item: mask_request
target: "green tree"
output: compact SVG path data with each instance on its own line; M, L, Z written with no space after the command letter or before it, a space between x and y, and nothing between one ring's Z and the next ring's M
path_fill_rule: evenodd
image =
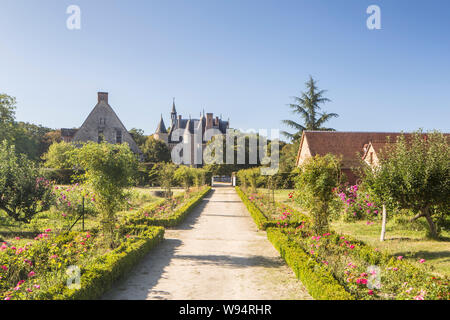
M0 94L0 142L6 139L9 143L13 143L13 134L15 123L15 119L16 99L5 94Z
M364 171L365 175L363 183L379 202L384 204L392 210L399 209L407 209L412 211L415 215L412 220L424 217L429 225L429 235L434 238L438 238L438 230L433 219L433 214L439 213L443 215L448 215L450 206L450 158L449 137L437 132L426 133L416 132L409 139L403 135L399 137L395 143L391 143L381 152L378 165L373 168L367 166Z
M175 170L174 177L185 189L187 192L193 183L194 177L193 169L189 167L182 165L181 165Z
M5 139L0 145L0 209L6 212L6 214L17 221L29 223L35 214L43 211L48 210L53 200L51 185L48 181L40 177L39 173L33 162L27 159L25 155L21 154L16 154L14 145L9 147Z
M73 151L72 162L78 167L84 171L83 179L92 189L96 196L96 200L95 204L98 210L101 214L101 224L106 242L112 249L115 245L115 236L114 232L117 219L116 212L121 209L125 202L126 196L125 190L133 184L133 179L136 175L138 162L135 156L127 144L117 144L99 143L89 142L78 148Z
M318 235L328 230L328 219L330 212L330 207L334 196L333 189L339 186L341 179L341 160L332 154L328 154L324 156L317 155L306 160L300 168L301 171L297 180L296 187L299 200L304 207L310 211L312 217L313 229Z
M167 145L163 141L155 139L153 136L149 136L146 140L142 147L141 151L143 152L144 156L146 162L152 162L156 163L161 162L167 162L171 160L171 154L169 149Z
M300 137L303 130L314 130L333 131L335 129L324 127L324 124L332 118L338 117L338 114L334 113L321 112L321 108L320 105L330 101L328 98L324 97L326 90L319 90L314 79L310 76L309 80L306 83L307 91L302 93L300 97L293 96L295 103L289 104L289 106L294 114L299 114L303 121L303 125L293 120L283 120L282 122L288 126L298 131L293 134L285 131L282 132L287 138L296 140Z
M61 169L68 169L72 168L72 159L71 161L72 154L75 149L75 147L73 144L62 141L58 143L54 143L49 147L48 152L43 155L42 158L45 161L44 166L48 168Z
M176 167L173 163L169 162L158 163L158 178L160 186L164 189L166 198L170 198L172 196L172 192L171 189L174 184L175 180L175 175Z
M143 146L147 138L144 134L144 132L142 129L132 128L129 132L133 139L139 147L140 148Z

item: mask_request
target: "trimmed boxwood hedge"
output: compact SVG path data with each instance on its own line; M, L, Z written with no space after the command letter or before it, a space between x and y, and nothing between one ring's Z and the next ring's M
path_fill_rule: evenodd
M323 300L352 300L355 298L341 286L331 273L326 270L324 266L319 264L295 242L289 240L287 236L277 228L267 228L267 236L269 240L279 252L281 256L291 268L306 288L309 293L314 299Z
M110 288L114 282L131 269L154 247L164 239L164 228L160 227L146 227L139 237L125 241L117 248L103 255L96 258L87 266L81 269L81 289L69 289L65 283L61 283L40 294L39 299L64 300L80 300L97 299Z
M125 223L134 225L137 224L151 225L154 226L174 227L183 221L186 217L202 200L211 190L211 186L207 186L206 188L195 197L191 199L186 203L175 211L170 217L164 218L157 218L137 216L135 215L127 218Z
M125 222L120 228L120 232L121 236L130 235L137 235L122 242L119 247L107 253L96 258L87 266L81 268L81 289L69 289L64 282L52 287L45 291L40 291L39 299L63 300L86 300L97 299L108 290L122 276L129 271L153 248L164 239L164 230L163 226L169 227L174 226L181 222L186 216L210 191L212 187L207 187L203 192L191 199L174 213L170 218L164 219L139 219L135 218L129 219L125 218ZM150 206L155 206L160 205L159 202Z
M246 206L252 217L259 229L264 230L271 227L276 227L280 224L286 223L285 221L277 220L269 220L264 214L253 202L249 200L247 195L244 193L240 187L236 186L235 189L238 194L243 202ZM309 218L295 210L286 205L285 206L290 212L295 212L296 216L301 217L305 221L309 220ZM287 226L296 228L295 227L299 226L302 222L289 222Z
M268 239L279 252L281 256L301 281L309 293L314 299L323 300L354 300L354 297L342 287L329 271L326 270L324 266L316 262L309 254L304 251L300 245L290 240L277 226L277 221L269 221L259 208L252 202L248 198L246 194L237 186L236 191L249 211L257 226L261 229L266 230ZM305 220L309 219L305 216Z

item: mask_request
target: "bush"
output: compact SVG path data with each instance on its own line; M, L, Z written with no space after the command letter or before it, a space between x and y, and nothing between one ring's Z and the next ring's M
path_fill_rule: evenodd
M327 271L324 265L318 263L298 245L297 245L292 241L282 232L278 229L274 228L269 228L267 231L267 236L269 240L280 253L281 256L291 268L313 298L320 300L352 300L354 299L351 294L346 291L334 278L332 274Z
M163 240L164 234L164 228L158 227L146 227L145 231L135 238L126 240L116 249L94 259L90 264L85 267L81 268L81 289L70 289L62 282L46 291L39 292L38 299L65 300L80 300L97 299L104 293L111 288L112 284L134 267L150 250Z
M79 182L79 178L78 180L75 175L78 174L72 169L60 169L42 168L41 171L43 177L50 181L52 181L57 184L61 184L66 185L74 183Z
M341 160L333 155L328 154L324 156L317 155L306 160L300 168L301 171L296 184L297 194L301 201L311 213L313 226L314 230L318 233L322 233L328 230L328 218L330 214L330 206L334 197L333 190L339 186L341 179Z
M38 171L33 162L29 160L23 155L17 155L14 146L8 146L5 140L0 145L0 209L6 212L7 215L17 221L29 223L34 215L43 211L48 210L53 201L52 190L50 182L40 176Z
M169 211L169 216L159 217L152 217L151 212L156 210L161 207L161 203L155 204L150 207L144 208L140 210L135 214L126 218L125 223L127 225L134 225L139 224L156 226L173 227L177 225L182 222L189 212L197 206L202 200L210 191L211 187L208 186L196 193L185 203L181 207L177 208L174 212ZM163 204L168 204L166 200Z

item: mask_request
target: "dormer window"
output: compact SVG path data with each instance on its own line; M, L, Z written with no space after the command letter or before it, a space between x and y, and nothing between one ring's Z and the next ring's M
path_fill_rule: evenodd
M120 130L116 130L116 142L117 144L121 144L122 142L122 131Z

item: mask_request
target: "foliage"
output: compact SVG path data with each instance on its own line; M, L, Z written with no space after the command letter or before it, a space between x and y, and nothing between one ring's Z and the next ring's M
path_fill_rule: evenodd
M52 130L43 126L20 122L16 122L15 119L16 99L5 94L0 94L0 142L6 140L11 145L15 145L16 151L18 153L25 154L30 159L35 161L39 160L41 155L45 152L50 144L51 139L55 139L55 137L51 135Z
M127 144L122 144L114 145L106 143L99 143L90 142L85 144L80 148L74 150L72 161L85 171L83 177L96 196L95 206L102 217L101 223L108 242L110 246L114 247L114 226L116 222L116 218L115 214L124 204L126 197L124 189L132 185L137 168L137 159Z
M158 174L158 178L160 186L165 190L165 194L166 198L172 197L172 193L171 189L174 184L175 180L175 176L176 166L172 163L168 162L166 163L159 163L157 166Z
M149 136L145 141L141 148L144 155L145 161L150 162L156 163L163 162L169 162L171 159L171 154L169 149L167 145L163 141L155 139L153 136Z
M153 248L163 240L164 234L164 229L160 227L147 227L137 235L133 237L129 235L117 248L103 255L97 257L88 264L81 268L81 278L80 280L82 285L80 289L70 289L64 285L63 281L45 291L39 293L36 299L69 300L78 300L97 299L110 288L118 279L129 271Z
M129 215L126 219L125 226L144 225L149 225L169 227L173 227L181 223L190 211L197 206L207 194L211 191L211 187L207 186L199 189L198 191L189 193L183 202L179 199L166 200L162 203L158 203L138 211L135 215Z
M273 205L263 196L259 194L246 195L240 187L235 187L236 191L250 213L258 228L264 230L270 227L297 227L310 220L309 218L297 211L287 205L276 203Z
M61 169L71 169L73 166L71 160L72 154L76 148L72 143L68 143L64 141L54 143L49 147L48 152L43 155L42 158L45 161L44 166L48 168Z
M345 221L351 221L360 220L366 218L372 219L379 216L379 214L381 211L380 205L376 203L372 198L371 200L370 194L361 189L361 187L357 185L350 186L341 186L335 190L344 206L343 217Z
M175 170L174 177L182 186L183 186L186 191L189 190L190 186L192 186L194 178L194 172L192 171L196 170L183 165L181 165Z
M330 213L330 206L334 198L333 190L339 185L341 178L341 160L333 155L329 154L323 156L317 155L306 160L300 168L301 171L296 184L297 194L300 200L304 205L310 211L313 218L313 228L318 233L322 233L328 230L328 217Z
M296 103L289 105L293 113L300 115L303 120L303 125L291 120L283 120L283 123L297 130L297 132L293 134L286 132L281 132L288 138L296 140L300 137L303 130L316 130L333 131L335 129L323 127L324 123L335 117L339 116L335 113L321 112L320 104L331 101L329 99L324 97L325 90L319 90L316 85L316 81L310 76L309 80L306 83L307 91L302 93L301 97L293 97Z
M12 144L13 140L13 134L15 123L15 119L16 99L5 94L0 94L0 142L5 140Z
M448 215L450 206L450 151L448 137L438 132L433 132L426 134L417 131L409 139L403 135L399 137L396 143L389 144L381 153L379 165L374 168L365 167L363 184L379 202L387 205L391 210L395 208L412 210L416 215L413 219L425 217L429 225L431 237L436 238L439 234L432 217L433 213L439 212L444 215Z
M77 182L76 184L68 187L58 186L54 186L54 192L56 196L56 208L58 212L60 212L63 217L74 218L78 216L84 212L86 214L96 214L96 204L95 206L96 199L95 194L84 186L80 186Z
M34 164L23 155L17 155L14 146L8 146L5 140L0 145L0 209L5 211L11 217L18 221L29 223L32 217L37 213L48 209L53 201L50 182L39 176L39 173Z
M132 128L129 132L133 139L135 141L139 148L143 148L142 147L148 138L144 135L144 130L135 128Z
M295 273L297 277L307 289L309 294L314 298L320 300L352 300L355 298L343 288L336 280L330 272L326 269L324 264L318 263L297 244L289 239L284 232L276 228L269 228L267 231L267 235L269 240L280 253L282 257Z

